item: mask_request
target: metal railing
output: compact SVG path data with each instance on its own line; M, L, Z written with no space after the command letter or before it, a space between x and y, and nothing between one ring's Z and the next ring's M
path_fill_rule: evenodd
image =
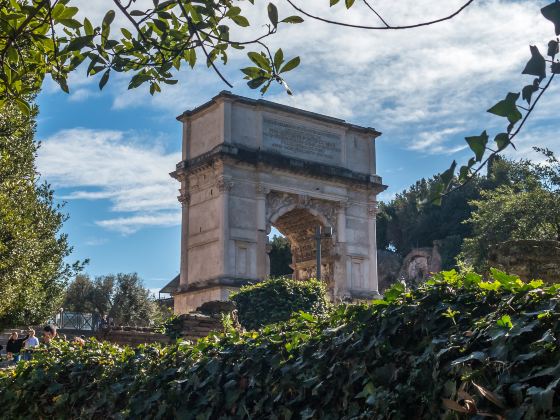
M56 325L61 329L81 330L88 331L93 331L98 329L98 325L100 320L98 314L88 313L66 312L60 312L60 313L56 315L55 320Z

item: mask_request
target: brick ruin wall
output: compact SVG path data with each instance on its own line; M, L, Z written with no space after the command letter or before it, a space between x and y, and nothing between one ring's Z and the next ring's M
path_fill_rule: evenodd
M556 241L519 240L517 241L507 241L496 246L490 251L488 260L489 266L497 268L511 274L516 274L522 279L526 281L534 279L541 279L547 283L554 283L560 281L560 242Z

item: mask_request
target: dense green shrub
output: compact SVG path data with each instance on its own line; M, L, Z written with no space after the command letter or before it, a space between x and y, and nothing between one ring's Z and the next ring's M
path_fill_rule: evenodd
M136 350L91 342L82 349L60 342L31 362L0 373L0 404L4 418L179 418L183 419L250 418L288 419L293 418L341 419L346 418L435 419L489 413L511 419L560 419L560 353L557 338L560 334L560 285L545 287L538 281L525 284L515 277L494 271L489 282L472 273L461 275L451 271L439 274L416 290L408 291L400 284L387 291L384 300L368 305L341 305L327 316L318 318L301 312L287 322L267 326L259 331L241 332L234 330L204 339L193 345L183 342L163 348L157 346L141 347Z
M235 302L238 312L239 323L247 329L256 329L269 324L288 320L294 312L302 311L315 315L323 314L328 310L329 304L324 283L313 279L302 281L296 280L286 277L279 277L243 287L229 298Z

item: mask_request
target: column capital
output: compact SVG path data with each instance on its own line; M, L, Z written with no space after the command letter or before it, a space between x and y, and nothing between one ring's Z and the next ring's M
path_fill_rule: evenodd
M255 188L257 195L265 195L269 193L270 191L270 190L265 184L261 183L257 183L255 186Z
M178 201L181 203L182 207L187 207L190 202L191 198L190 194L186 188L182 188L178 190L180 194L177 197Z
M373 201L369 203L368 202L367 212L369 217L375 218L378 213L378 205L377 201Z
M223 176L219 176L217 179L216 184L218 188L221 193L228 192L232 189L234 184L230 177Z
M342 212L346 210L349 206L349 204L348 200L341 200L336 203L336 208L337 212Z

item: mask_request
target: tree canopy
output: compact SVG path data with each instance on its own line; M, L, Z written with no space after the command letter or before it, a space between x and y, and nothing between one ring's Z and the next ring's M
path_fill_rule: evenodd
M44 321L59 309L66 283L79 267L78 262L72 267L64 261L71 251L66 235L60 232L66 217L60 205L55 204L52 191L47 183L42 183L34 164L38 145L34 140L36 107L33 107L29 116L24 114L13 104L5 104L0 113L0 302L0 329L10 325L33 324Z
M486 258L491 247L501 242L524 239L545 240L560 240L560 164L553 155L549 153L549 161L547 165L534 164L524 160L518 165L523 168L515 182L502 185L495 189L481 192L481 197L469 203L475 208L469 219L464 222L469 223L472 228L472 234L464 240L459 258L465 263L474 266L478 270L487 270Z
M161 321L163 315L155 301L151 298L149 289L145 288L143 283L136 273L119 273L115 275L98 276L94 280L85 275L78 275L67 289L64 304L65 310L77 312L86 312L96 313L102 316L107 315L120 325L147 325Z
M438 188L439 176L418 181L389 202L380 204L380 212L378 216L378 248L393 250L404 258L413 248L438 246L444 270L456 267L456 257L460 253L463 240L473 235L473 225L468 221L480 197L500 187L514 189L524 185L529 189L540 185L539 177L535 172L534 165L527 161L513 161L505 159L495 159L489 169L486 175L477 177L445 196L439 205L432 202L425 202L424 197L431 195L434 189ZM456 178L451 185L461 185ZM486 221L491 224L491 218Z

